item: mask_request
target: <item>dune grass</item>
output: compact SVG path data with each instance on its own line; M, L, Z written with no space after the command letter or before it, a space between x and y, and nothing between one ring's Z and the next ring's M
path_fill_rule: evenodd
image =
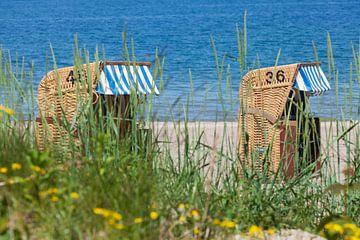
M75 129L79 133L63 140L71 143L66 149L49 144L44 152L37 149L34 131L37 106L33 75L35 66L25 66L25 61L0 51L0 80L2 93L0 115L0 236L4 239L222 239L242 233L254 237L263 238L282 228L298 228L317 233L326 225L323 235L340 239L340 231L330 234L334 226L325 224L332 221L360 224L360 199L358 189L360 178L359 104L352 105L359 96L353 96L360 83L360 50L353 47L353 62L350 66L349 89L345 95L339 87L338 71L334 65L330 36L328 39L328 75L336 95L344 94L349 115L344 114L330 122L327 142L322 143L322 176L315 179L310 168L304 168L293 178L286 180L280 171L274 176L268 171L257 171L242 164L237 151L238 145L237 140L230 142L227 134L231 131L226 122L223 126L224 136L210 133L213 138L222 139L218 147L207 145L203 139L204 132L201 118L206 112L206 94L203 102L204 109L196 122L189 122L189 112L194 104L193 91L185 102L177 105L183 111L184 121L177 120L173 104L165 106L170 118L166 122L170 130L165 136L156 131L155 96L150 95L145 99L131 96L131 106L133 114L131 128L125 136L118 131L117 116L98 114L94 108L92 98L85 99L75 122L70 123L63 119L54 124L65 127L70 134ZM215 39L211 38L217 67L219 90L219 101L222 106L229 103L227 94L232 95L230 66L225 66L223 57L217 55ZM239 53L237 60L241 74L250 69L247 64L246 26L244 30L236 29ZM164 86L164 60L155 56L152 72L159 86ZM82 64L89 64L90 54L75 45L74 65L81 68ZM123 34L123 60L131 62L136 61L133 44L129 47ZM345 157L346 171L340 184L342 170L340 156ZM230 97L231 111L237 111L235 107L238 100ZM142 128L152 128L151 140L144 135L150 131L138 131ZM53 53L50 70L57 69L56 60ZM93 80L84 77L77 84L84 84ZM337 96L334 111L340 112L338 104L340 100ZM218 116L218 123L228 118L225 110L225 116ZM99 63L99 54L96 50L93 58ZM340 143L345 145L345 152L340 151ZM331 135L331 129L336 129L336 136ZM166 135L175 134L174 138ZM190 72L190 89L192 89Z

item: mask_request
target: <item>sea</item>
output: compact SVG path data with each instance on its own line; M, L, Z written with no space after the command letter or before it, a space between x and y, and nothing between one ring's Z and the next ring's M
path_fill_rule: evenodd
M330 35L335 66L339 76L338 85L334 78L329 79L332 89L322 96L312 98L311 104L314 114L325 118L335 117L359 119L359 80L353 77L352 90L350 95L350 64L354 65L353 50L359 55L360 31L360 0L354 0L172 0L158 0L154 1L132 0L0 0L0 48L23 60L28 65L34 64L34 90L42 77L52 66L50 45L53 49L58 67L72 66L76 36L80 48L86 48L93 61L96 49L100 49L100 60L123 60L123 33L126 33L129 50L134 52L137 60L155 62L156 52L164 62L163 85L160 96L154 98L153 115L157 120L182 119L209 121L227 119L236 120L239 106L238 94L241 79L248 69L291 63L321 61L324 72L328 74L328 44ZM237 28L243 32L246 17L247 47L246 68L241 72L237 59L238 53ZM219 62L224 65L224 71L219 79L214 48Z

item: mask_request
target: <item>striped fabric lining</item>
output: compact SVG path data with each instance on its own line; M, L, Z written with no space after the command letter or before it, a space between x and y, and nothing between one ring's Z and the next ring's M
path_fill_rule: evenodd
M113 65L106 65L102 71L100 75L100 79L99 83L96 88L96 92L100 94L111 95L128 95L134 92L141 94L149 94L154 93L159 96L159 92L156 86L149 69L147 66L135 66Z
M305 91L311 94L312 95L320 95L327 91L331 89L330 85L325 75L320 67L321 66L302 66L299 70L296 80L293 86L294 89L297 89L301 91Z

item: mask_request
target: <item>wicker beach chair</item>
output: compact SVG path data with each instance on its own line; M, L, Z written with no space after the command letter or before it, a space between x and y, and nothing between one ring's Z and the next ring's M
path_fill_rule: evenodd
M77 123L79 116L83 113L85 104L91 100L95 104L100 96L108 106L104 106L106 110L113 109L115 112L114 116L119 115L124 119L129 117L128 103L130 94L148 94L152 93L159 94L149 69L151 63L111 61L86 64L79 67L69 67L57 69L46 74L41 81L38 90L38 96L39 116L36 120L36 140L39 150L45 149L47 145L59 145L63 148L69 148L70 143L69 139L76 139L75 145L79 145L79 141L76 137L77 133Z
M296 104L295 97L317 95L321 94L330 89L330 86L325 76L318 63L302 63L258 69L248 72L242 79L239 94L240 102L238 132L239 130L239 146L240 158L243 165L261 172L266 164L272 172L277 172L280 166L287 176L294 176L294 164L295 154L300 149L295 149L297 145L299 130L300 126L298 117L294 116L284 120L284 116L287 111L290 97L294 104ZM316 117L313 130L316 134L314 141L316 142L313 152L313 160L315 161L319 155L320 137L319 121Z

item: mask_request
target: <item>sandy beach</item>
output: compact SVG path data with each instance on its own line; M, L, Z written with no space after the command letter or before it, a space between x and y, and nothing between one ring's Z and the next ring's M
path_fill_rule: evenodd
M186 124L182 122L175 123L171 122L155 122L153 127L155 136L158 140L161 149L171 155L175 160L183 157L185 145L189 146L191 152L193 148L201 148L206 156L205 164L215 159L214 161L223 161L223 165L229 165L233 160L237 159L238 139L238 126L237 122L189 122ZM326 160L328 164L324 164L328 172L336 172L338 176L338 181L343 181L345 177L341 173L346 167L347 161L352 160L359 154L359 149L355 149L355 142L359 135L360 128L358 123L351 131L344 134L347 130L356 123L348 121L339 122L333 121L325 121L321 123L321 158ZM220 152L229 159L213 157ZM188 130L188 136L184 135L186 127ZM343 134L343 138L339 139L337 138ZM216 163L217 167L220 164ZM190 144L185 144L187 142Z

